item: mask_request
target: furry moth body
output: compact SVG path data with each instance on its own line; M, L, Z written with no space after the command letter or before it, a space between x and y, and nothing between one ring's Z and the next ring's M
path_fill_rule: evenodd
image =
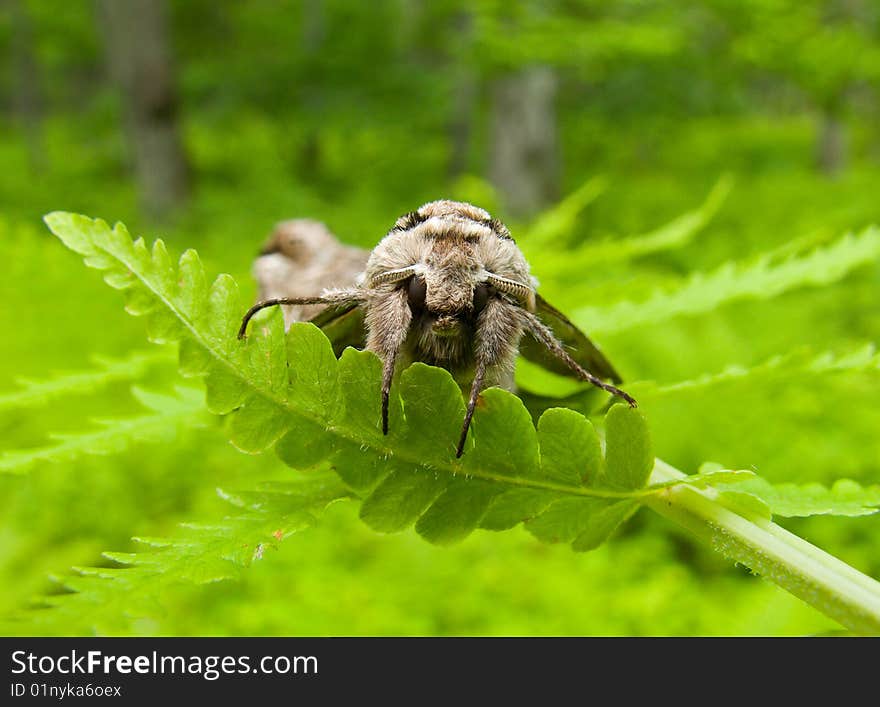
M364 345L384 362L381 402L383 432L387 434L389 392L395 370L416 360L448 369L469 398L455 455L461 456L480 391L492 385L514 390L514 365L518 351L549 369L595 385L635 406L634 398L602 379L621 380L609 362L579 329L538 295L529 265L504 224L472 204L443 200L429 203L401 217L371 253L343 246L318 222L304 220L281 223L254 266L262 299L246 313L238 336L243 337L251 317L266 306L285 305L287 321L314 315L311 320L326 330L336 326L350 345Z

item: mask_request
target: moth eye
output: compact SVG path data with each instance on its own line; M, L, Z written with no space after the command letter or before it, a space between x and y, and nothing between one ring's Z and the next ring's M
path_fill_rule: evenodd
M475 285L473 297L473 310L475 314L479 314L485 307L488 301L490 294L490 289L488 285L482 283Z
M422 311L425 307L427 290L426 282L421 275L415 275L409 279L408 290L408 301L410 308L414 313Z

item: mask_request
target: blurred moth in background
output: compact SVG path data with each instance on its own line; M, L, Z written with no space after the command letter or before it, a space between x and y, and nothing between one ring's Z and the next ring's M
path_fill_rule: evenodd
M371 252L342 245L322 223L305 219L282 222L276 228L254 265L260 300L245 315L238 336L244 337L249 319L264 307L284 306L285 323L310 320L326 332L338 355L345 346L363 347L377 354L383 363L381 403L383 433L387 434L389 394L395 371L417 361L447 369L469 397L456 454L462 455L478 396L485 387L496 386L515 391L514 370L517 353L553 372L588 382L635 406L635 399L604 380L620 383L620 376L596 346L561 313L539 296L526 260L503 223L472 204L443 200L429 203L401 217Z

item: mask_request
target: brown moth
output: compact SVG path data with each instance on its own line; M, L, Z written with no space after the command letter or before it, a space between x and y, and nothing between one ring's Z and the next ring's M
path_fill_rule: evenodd
M307 319L323 328L339 352L346 345L365 346L384 362L381 398L383 433L387 434L389 393L395 370L417 361L446 368L469 396L456 454L460 458L480 391L492 385L514 390L514 364L518 353L552 371L588 382L636 406L635 399L602 379L620 382L620 377L597 347L568 319L539 296L528 263L504 224L482 209L466 203L440 199L402 216L371 252L344 246L319 221L297 220L279 224L253 267L261 298L244 316L238 336L244 337L250 317L267 306L284 305L286 322Z

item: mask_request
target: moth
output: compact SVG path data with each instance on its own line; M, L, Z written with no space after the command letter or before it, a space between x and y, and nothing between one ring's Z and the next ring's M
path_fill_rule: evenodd
M468 203L439 199L402 216L371 252L342 245L320 222L301 219L280 223L253 265L259 288L259 301L245 313L238 336L244 338L249 320L264 307L285 306L285 321L310 320L327 332L338 354L348 344L375 352L382 361L381 418L383 434L388 434L389 395L395 372L416 360L447 369L469 398L455 455L461 457L479 395L485 387L496 386L515 391L514 370L517 353L549 370L592 384L636 407L636 400L612 384L622 381L614 367L581 330L537 293L537 280L531 275L529 264L505 225L484 210Z

